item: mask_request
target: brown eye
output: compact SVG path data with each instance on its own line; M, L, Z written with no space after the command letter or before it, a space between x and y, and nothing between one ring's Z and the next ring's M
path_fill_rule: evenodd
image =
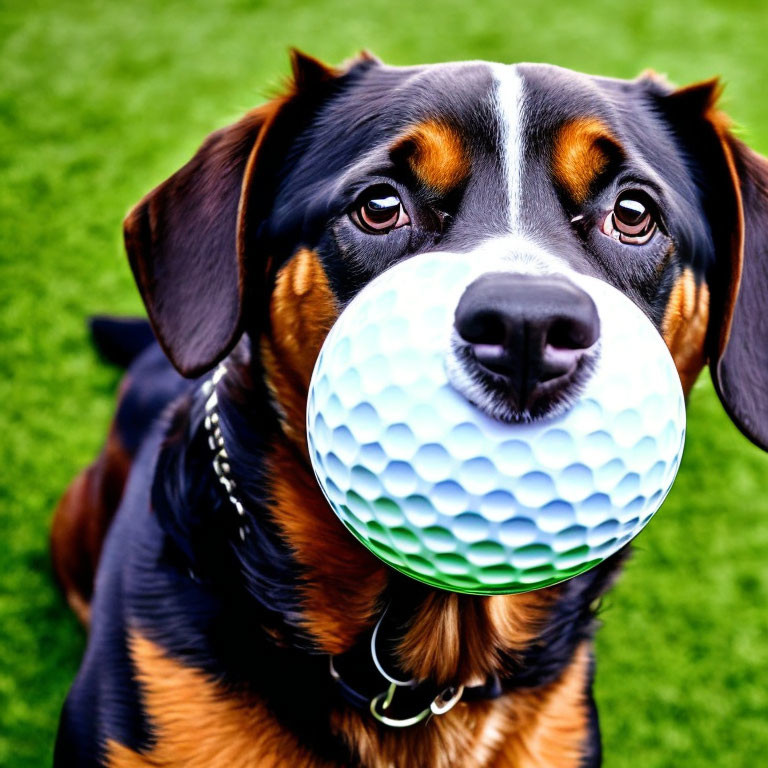
M358 200L351 214L353 221L364 231L376 234L385 234L394 229L410 223L409 218L396 191L390 187L377 187L364 193Z
M656 229L657 224L655 219L653 205L647 194L638 190L628 190L620 194L614 205L613 211L608 214L603 225L603 232L608 235L624 243L631 244L643 244L649 241Z

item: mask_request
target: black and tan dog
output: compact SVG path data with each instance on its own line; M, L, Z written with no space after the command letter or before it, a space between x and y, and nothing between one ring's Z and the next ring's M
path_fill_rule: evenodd
M56 752L57 766L345 766L559 768L600 764L599 730L591 692L594 608L620 567L621 555L562 585L516 596L472 597L430 589L393 572L357 543L337 520L315 483L306 448L305 405L309 378L322 341L341 309L368 281L392 264L428 251L493 253L509 262L504 279L479 288L457 316L457 333L465 343L459 389L498 419L537 418L563 404L585 372L582 362L599 334L590 306L562 274L588 272L621 290L645 312L667 342L687 392L706 362L730 417L756 444L768 445L768 164L734 138L716 104L716 82L675 90L653 75L625 81L589 77L549 66L470 63L392 69L365 54L339 71L296 53L290 91L209 137L192 160L138 204L125 221L127 253L159 344L141 323L100 320L93 329L105 354L129 366L114 424L102 454L72 485L58 508L52 537L56 568L72 606L90 627L86 655L63 710ZM232 500L214 471L212 444L227 449ZM388 688L390 676L414 682L396 689L389 707L371 713L370 701ZM428 723L401 728L381 723L382 715L397 724L431 715ZM226 374L210 383L210 372L226 357ZM214 390L219 405L205 411Z

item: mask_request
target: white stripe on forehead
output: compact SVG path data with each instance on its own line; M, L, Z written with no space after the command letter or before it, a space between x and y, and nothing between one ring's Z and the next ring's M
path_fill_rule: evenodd
M525 101L523 81L516 65L492 64L491 69L496 84L494 99L499 117L501 129L501 148L503 168L507 181L509 208L509 225L511 234L519 234L522 230L522 188L524 145L524 111Z
M523 209L523 192L526 130L528 123L525 83L519 66L491 63L490 70L495 84L491 98L498 118L500 139L499 147L502 170L505 178L508 204L507 231L479 243L472 251L476 258L494 268L529 274L568 274L572 271L563 258L554 253L537 236L535 220L530 219L536 212L529 212L529 220L525 220Z

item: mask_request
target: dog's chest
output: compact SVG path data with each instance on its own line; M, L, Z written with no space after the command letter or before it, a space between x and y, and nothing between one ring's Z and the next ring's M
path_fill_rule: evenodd
M451 718L437 718L425 728L381 732L357 712L340 713L333 717L334 729L360 758L361 764L373 768L446 768L459 764L469 768L567 768L579 766L587 722L583 693L588 669L588 649L584 646L559 681L538 691L508 697L476 707L460 706ZM340 768L341 764L322 759L303 746L293 734L280 725L262 702L233 694L202 671L170 658L161 648L136 633L131 637L131 654L142 693L142 706L152 726L153 747L139 752L110 739L106 746L105 764L111 768L236 768L298 766L305 768Z

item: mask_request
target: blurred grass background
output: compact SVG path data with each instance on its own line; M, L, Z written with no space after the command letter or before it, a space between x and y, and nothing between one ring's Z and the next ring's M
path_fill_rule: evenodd
M97 310L136 314L142 310L121 249L120 220L132 202L186 161L206 134L261 100L287 72L287 46L295 45L331 62L339 62L365 46L395 65L469 58L546 61L597 74L630 77L649 66L682 84L721 73L727 85L725 104L754 148L768 153L768 49L768 12L762 2L700 0L642 3L587 0L572 6L508 0L371 0L355 6L336 0L272 2L178 0L111 3L92 0L1 0L0 13L0 765L17 767L49 764L59 708L79 661L85 638L53 586L46 546L51 510L67 482L98 450L111 412L118 373L97 361L85 335L84 318ZM689 435L682 471L665 507L638 542L635 555L604 609L605 628L599 634L597 688L608 768L672 766L764 766L768 748L768 459L738 434L722 412L705 373L691 397Z

